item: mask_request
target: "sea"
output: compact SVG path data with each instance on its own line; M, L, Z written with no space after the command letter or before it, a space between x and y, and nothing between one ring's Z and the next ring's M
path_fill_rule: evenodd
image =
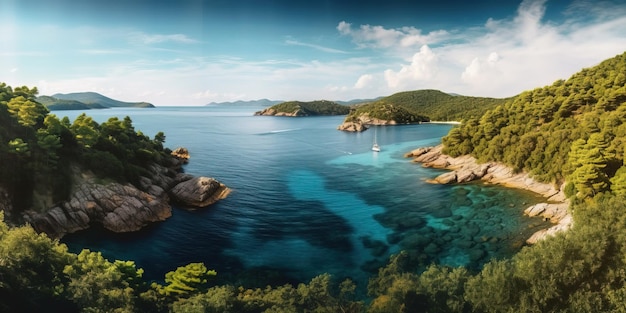
M328 273L339 281L350 277L362 290L379 268L387 264L391 255L404 251L410 254L419 268L434 264L465 267L476 270L490 260L509 257L521 249L532 233L549 225L539 218L530 218L523 215L525 207L546 200L530 192L479 183L455 185L436 185L425 182L445 171L425 168L403 156L415 148L437 145L453 126L442 124L379 126L360 133L338 131L344 116L302 117L253 116L264 107L230 106L131 108L79 111L52 111L59 117L68 116L71 121L84 112L100 123L112 117L130 117L136 130L152 138L160 130L166 134L165 146L170 148L185 147L190 151L190 161L184 168L185 173L216 178L234 191L226 198L208 207L196 210L174 207L172 217L136 232L116 234L97 227L65 236L62 240L74 254L86 249L99 252L110 260L133 260L148 280L163 281L165 273L193 262L202 262L209 268L217 271L216 282L252 287L307 282L317 275ZM383 151L371 151L374 136Z

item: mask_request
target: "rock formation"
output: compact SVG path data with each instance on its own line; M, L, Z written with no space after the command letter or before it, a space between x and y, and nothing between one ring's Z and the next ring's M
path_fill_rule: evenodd
M354 132L359 132L367 130L369 125L385 126L386 125L397 125L398 123L393 120L384 120L370 117L369 114L363 114L354 119L349 121L347 120L337 127L338 130Z
M337 129L339 130L353 132L361 132L366 130L367 128L365 125L359 122L344 122L344 123L338 126Z
M550 184L540 183L531 178L527 173L516 173L510 168L503 164L495 162L490 162L479 164L475 158L469 155L460 156L455 158L442 153L443 146L427 147L417 149L405 154L405 157L413 158L413 162L421 163L425 167L453 170L442 174L427 182L441 184L463 183L475 180L481 180L487 183L497 184L509 187L528 190L546 197L548 202L534 205L524 211L528 216L541 216L557 225L533 234L526 242L531 244L557 232L568 229L572 224L572 218L568 211L569 203L564 194L563 190Z
M172 199L175 203L179 203L187 207L196 208L205 207L216 202L217 201L226 197L230 191L225 185L212 178L202 177L195 177L179 183L170 190L170 194Z
M178 147L180 148L177 148L171 152L171 155L180 160L184 163L187 163L190 157L189 152L186 148L182 147Z
M280 112L270 107L260 111L254 113L255 116L288 116L292 117L303 116L308 116L308 114L307 114L301 110L297 110L293 112Z
M116 232L127 232L136 231L151 223L165 220L172 215L170 200L181 206L191 208L205 207L227 196L230 189L212 178L202 177L197 177L187 174L181 173L179 163L186 159L182 156L181 161L173 162L171 168L155 164L150 167L151 177L141 177L137 185L115 183L101 184L97 183L95 178L85 173L77 176L77 182L69 199L43 212L26 211L23 216L25 221L33 226L35 230L46 233L53 238L59 238L66 234L85 229L94 224L100 224L106 229Z

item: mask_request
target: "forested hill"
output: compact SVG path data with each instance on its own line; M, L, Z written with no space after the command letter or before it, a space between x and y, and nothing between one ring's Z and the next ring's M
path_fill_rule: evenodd
M37 101L43 104L51 110L65 110L88 109L97 109L117 107L131 107L148 108L155 107L151 104L146 102L125 102L113 99L94 92L78 92L80 93L56 94L49 96L40 96L36 98Z
M291 101L280 103L255 113L255 115L270 115L293 116L305 116L328 115L344 115L349 113L349 106L341 105L335 102L324 100L319 100L317 101L304 102L298 101Z
M139 176L149 172L150 164L168 161L168 151L162 146L166 136L160 132L152 139L135 130L130 118L119 119L115 117L103 123L99 124L84 114L79 115L73 122L66 117L60 119L36 100L37 88L19 87L12 87L0 82L0 190L6 190L11 201L15 215L25 209L42 210L46 207L37 207L38 200L45 198L47 203L56 203L66 199L72 186L72 169L77 168L91 171L99 177L122 182L138 182Z
M417 90L397 93L360 106L353 110L346 119L345 122L363 120L362 116L382 120L393 120L399 123L407 123L423 121L462 121L474 117L482 116L486 111L494 108L498 105L503 104L507 99L486 98L455 95L448 94L437 90Z
M619 195L626 195L626 169L623 165L626 143L626 52L601 63L594 67L584 69L566 80L559 80L548 86L524 92L504 104L489 111L480 118L472 118L458 128L454 128L443 140L446 153L453 155L471 154L482 161L502 161L519 171L525 170L541 181L559 183L567 181L566 192L569 196L577 194L581 197L587 197L609 190Z
M506 99L476 97L457 95L453 95L437 90L416 90L396 93L380 100L381 102L390 103L401 106L418 114L426 116L431 120L442 121L458 121L465 120L469 118L482 116L486 111L492 109L506 101Z

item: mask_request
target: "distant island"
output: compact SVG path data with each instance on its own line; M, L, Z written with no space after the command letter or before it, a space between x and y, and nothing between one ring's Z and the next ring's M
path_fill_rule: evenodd
M318 100L309 102L293 101L283 102L257 112L253 115L278 116L289 116L294 117L327 115L347 115L350 111L350 107L336 103L336 102L324 100Z
M466 96L445 93L438 90L417 90L397 93L371 102L355 106L338 129L346 131L362 131L367 129L367 125L386 125L411 124L432 121L459 121L474 117L482 116L485 112L505 103L508 99L487 98Z
M50 110L76 110L101 109L119 107L153 108L155 106L146 102L125 102L112 99L95 92L79 92L64 94L58 93L51 96L40 96L36 97L36 101L37 101L45 106Z

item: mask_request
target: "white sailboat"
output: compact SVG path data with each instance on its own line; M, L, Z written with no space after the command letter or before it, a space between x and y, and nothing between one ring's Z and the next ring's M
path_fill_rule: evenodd
M381 150L380 146L377 143L377 129L375 129L375 133L374 138L372 149L375 152L380 152Z

